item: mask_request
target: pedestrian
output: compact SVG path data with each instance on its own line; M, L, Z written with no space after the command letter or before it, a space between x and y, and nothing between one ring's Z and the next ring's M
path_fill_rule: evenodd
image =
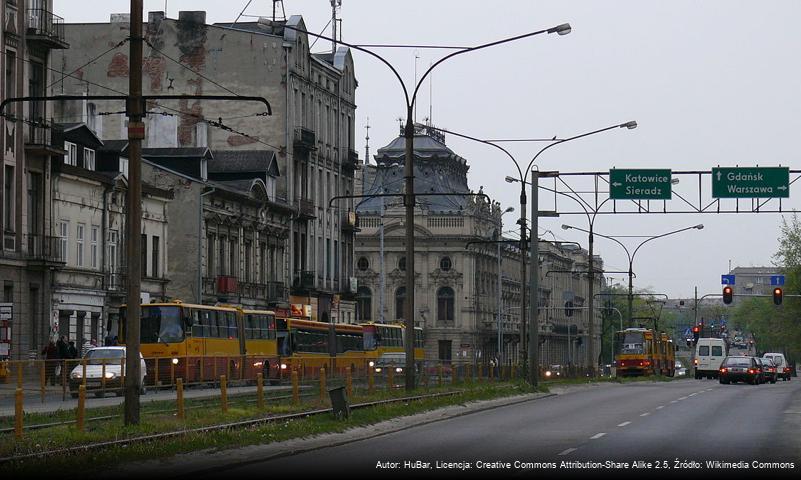
M66 336L61 335L56 343L56 346L58 350L59 358L66 359L71 358L69 355L68 342L67 344Z
M93 346L89 339L86 339L82 346L81 353L81 357L84 357L89 349L93 348Z
M66 355L70 355L66 358L78 358L78 350L75 346L75 341L70 339L70 343L68 347L67 345L67 351L70 352Z
M45 362L46 378L50 380L51 385L56 385L56 377L55 373L59 358L58 349L53 341L51 339L42 352Z

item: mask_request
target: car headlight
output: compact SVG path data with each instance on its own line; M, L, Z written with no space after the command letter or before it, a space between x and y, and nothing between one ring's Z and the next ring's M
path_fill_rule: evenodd
M552 375L551 371L546 371L545 374L546 377L550 377Z
M378 373L380 373L382 370L382 368L380 367L378 367L374 370Z
M82 376L81 372L75 371L71 373L71 377L75 379L82 378Z
M400 373L402 372L402 368L401 367L397 367L395 370L396 373Z
M106 372L105 374L105 378L108 379L112 379L116 377L116 374L113 372Z
M287 365L282 363L280 367L282 369L280 370L285 370L287 369Z
M179 359L177 358L173 358L172 360L172 364L175 365L177 365L179 363Z
M369 362L369 367L374 367L375 365L376 364L372 361Z

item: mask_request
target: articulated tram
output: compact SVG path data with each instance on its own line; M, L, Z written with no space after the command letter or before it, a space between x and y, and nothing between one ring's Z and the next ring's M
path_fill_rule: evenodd
M616 376L653 375L662 375L672 377L675 373L675 352L676 348L673 342L667 334L644 328L629 328L615 333L614 348Z

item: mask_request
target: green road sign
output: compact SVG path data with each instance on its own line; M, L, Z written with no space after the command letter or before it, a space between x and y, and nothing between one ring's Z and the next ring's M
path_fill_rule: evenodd
M720 167L712 169L712 198L789 198L789 168L785 167Z
M671 169L610 169L610 198L617 200L666 200L671 198Z

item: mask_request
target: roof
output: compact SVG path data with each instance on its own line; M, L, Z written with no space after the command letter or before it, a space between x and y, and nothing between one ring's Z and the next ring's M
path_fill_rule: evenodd
M122 153L123 151L127 152L127 149L129 141L124 139L122 140L105 140L103 147L100 148L99 151L107 151L111 152Z
M276 155L274 151L268 150L213 150L211 158L208 163L208 173L231 173L254 172L262 173L265 172L269 175L275 177L280 176L276 159Z
M186 158L191 159L204 158L212 159L213 157L210 150L206 147L176 147L172 148L142 148L142 156L150 158L162 158L166 157L171 158ZM122 153L127 153L127 148Z

